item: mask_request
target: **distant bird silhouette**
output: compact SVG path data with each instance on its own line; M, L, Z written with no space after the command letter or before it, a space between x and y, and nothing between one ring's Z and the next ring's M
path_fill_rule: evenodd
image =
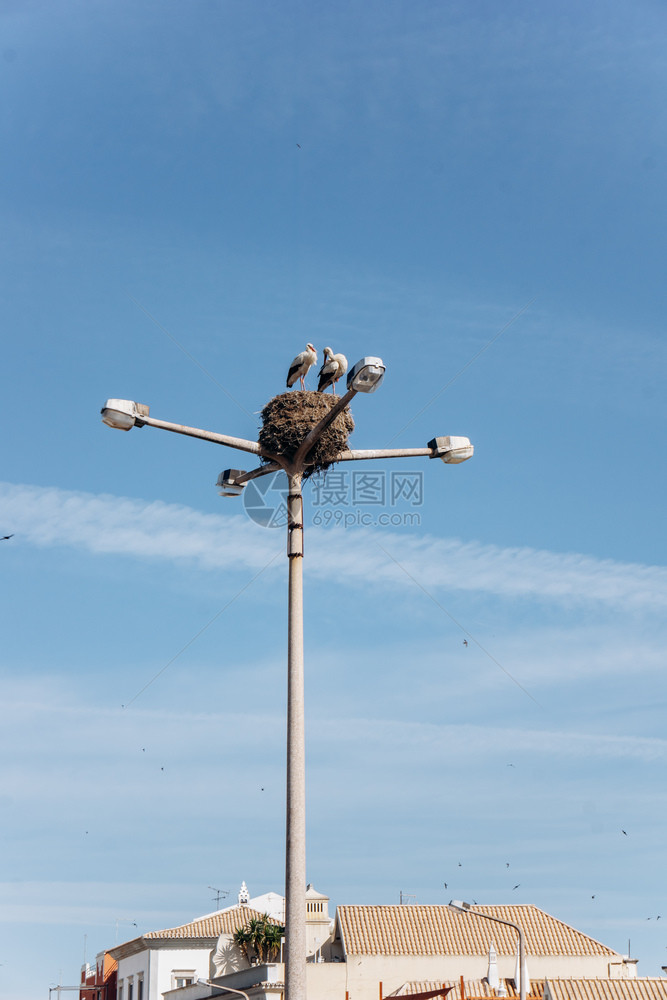
M513 886L513 890L515 890L520 887L520 884L517 884Z
M463 641L463 645L467 647L468 646L468 642L467 639L464 639Z
M506 863L506 868L508 868L509 870L510 864L511 863Z
M0 537L0 540L8 540L12 537L14 537L13 533L8 535Z
M449 888L448 887L448 885L445 881L443 884L445 889Z
M595 895L593 895L592 894L591 899L595 899Z
M628 836L627 832L623 829L620 831L626 836Z

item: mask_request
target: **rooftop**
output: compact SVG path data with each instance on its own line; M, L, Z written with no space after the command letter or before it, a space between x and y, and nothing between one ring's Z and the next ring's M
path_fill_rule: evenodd
M516 955L517 937L514 930L501 924L494 924L475 914L482 913L519 924L524 931L527 955L574 956L619 956L615 951L530 904L523 905L475 906L464 914L453 911L444 905L397 905L375 906L344 905L337 908L337 920L346 954L373 955L446 955L487 956L492 941L499 955Z

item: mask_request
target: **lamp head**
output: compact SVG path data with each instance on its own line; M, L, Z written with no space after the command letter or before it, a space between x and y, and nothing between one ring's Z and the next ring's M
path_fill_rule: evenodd
M241 495L245 486L244 482L240 484L236 483L236 478L245 474L244 470L232 469L228 469L221 472L217 480L216 485L219 489L219 496L229 497Z
M471 910L471 904L460 900L451 900L448 905L448 908L461 912L466 912Z
M135 426L143 427L144 421L140 418L149 416L149 406L145 404L140 404L133 401L120 399L108 399L101 411L103 423L113 428L128 431Z
M365 357L358 361L350 371L347 377L347 388L354 391L370 393L375 391L379 386L383 379L385 371L385 367L381 359L376 357Z
M452 464L458 464L463 462L472 457L474 451L474 447L470 442L469 438L460 436L445 436L443 437L437 437L428 442L428 446L431 451L430 458L441 458L445 463Z

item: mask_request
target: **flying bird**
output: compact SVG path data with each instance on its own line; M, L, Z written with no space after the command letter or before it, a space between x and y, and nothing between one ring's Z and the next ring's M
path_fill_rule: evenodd
M342 354L334 354L330 347L325 347L323 351L324 357L324 362L320 370L319 375L318 392L323 392L331 385L334 396L336 393L335 386L337 381L344 375L348 367L348 362L346 357Z
M468 646L468 642L467 639L464 639L463 641L463 645L467 647Z
M286 384L288 388L292 387L299 378L301 385L301 389L305 389L305 376L309 370L317 361L317 353L315 347L310 343L308 343L305 350L298 354L292 361L287 377Z
M515 890L520 887L520 884L517 884L513 886L513 890Z
M620 831L626 836L628 836L627 832L623 829Z
M14 537L13 533L8 535L0 537L0 540L8 540L12 537Z
M445 881L443 884L445 889L449 888L448 887L448 885Z

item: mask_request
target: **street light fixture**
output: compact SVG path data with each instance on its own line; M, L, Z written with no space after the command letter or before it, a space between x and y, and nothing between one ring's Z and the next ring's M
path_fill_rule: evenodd
M365 357L354 365L350 371L347 378L347 386L348 390L354 389L355 391L369 393L374 392L380 385L384 377L385 367L380 358L370 357Z
M447 907L455 911L468 914L472 913L476 916L489 921L505 925L510 927L517 931L519 940L519 990L520 1000L526 1000L525 963L525 943L523 931L519 925L504 919L484 913L477 909L474 909L470 903L458 900L451 900Z
M458 464L472 457L475 449L467 437L457 436L446 436L444 437L437 437L431 440L428 445L432 453L430 457L435 458L441 458L443 462L450 464Z
M149 415L149 407L129 400L115 399L108 399L101 412L103 422L114 429L129 430L136 425L143 426L141 418Z
M287 517L288 592L287 794L286 813L286 872L285 889L286 905L285 988L286 1000L306 1000L306 945L305 760L303 634L303 507L301 486L304 475L313 469L308 457L321 435L358 392L373 393L384 378L385 366L380 358L365 357L351 368L347 381L348 390L308 432L292 457L270 453L256 442L156 419L150 416L148 406L127 400L109 399L101 411L104 423L113 428L127 431L136 426L149 426L205 440L253 454L265 462L250 472L229 468L218 476L217 485L222 496L239 496L248 481L282 469L288 478ZM471 457L473 450L467 438L435 438L426 448L363 450L343 450L334 461L349 461L386 458L441 457L444 461L459 462Z

